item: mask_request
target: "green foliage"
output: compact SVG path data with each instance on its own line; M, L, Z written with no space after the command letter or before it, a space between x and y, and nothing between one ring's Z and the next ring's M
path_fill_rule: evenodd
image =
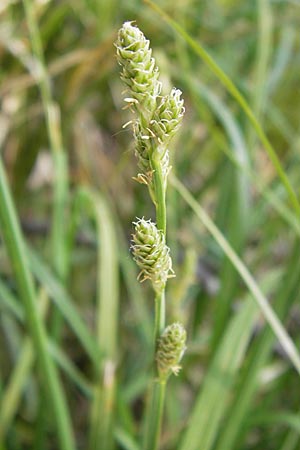
M299 291L300 266L299 241L299 70L299 5L294 1L189 0L160 2L75 0L23 1L0 1L1 82L0 141L2 158L0 169L0 274L0 450L141 449L145 429L156 430L155 418L147 416L147 402L164 414L160 438L161 450L297 450L300 445L299 395ZM168 280L166 295L166 322L176 324L174 335L165 326L163 313L156 324L151 283L138 283L139 270L129 253L133 218L145 216L163 232L168 224L161 251L167 275L171 273L169 246L175 276ZM169 334L160 340L156 359L168 382L166 393L158 375L153 381L153 329ZM142 255L147 277L153 268L152 240L139 233L134 245L148 245ZM160 209L158 222L154 211L165 192L167 174L169 181L166 197L167 211ZM136 153L139 169L138 181L152 183L150 191L154 207L145 188L132 179L136 174ZM147 438L147 450L154 450L159 432ZM120 62L123 80L133 95L128 95L119 79ZM121 128L124 123L132 123L136 143L128 127ZM187 344L179 328L178 322L187 330ZM182 367L177 377L168 375L177 370L179 363ZM127 33L117 32L125 21ZM140 246L135 256L140 261ZM179 360L186 345L184 360ZM148 37L142 38L137 27ZM125 96L127 108L122 111Z

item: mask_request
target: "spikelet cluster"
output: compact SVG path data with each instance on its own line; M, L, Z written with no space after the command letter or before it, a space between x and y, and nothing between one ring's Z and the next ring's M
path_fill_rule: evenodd
M147 279L151 280L154 290L159 292L166 286L167 279L173 276L172 261L169 253L170 251L165 242L165 236L156 226L151 220L139 219L135 224L135 233L133 234L132 245L132 249L133 257L140 269L139 280L143 281Z
M180 369L179 363L183 355L186 348L186 332L183 326L179 323L173 323L166 328L160 338L158 339L156 355L156 359L158 371L160 378L164 379L168 377L173 372L176 376Z
M161 101L157 109L154 114L153 118L150 123L150 129L154 134L159 143L164 145L168 144L170 140L176 133L179 127L185 111L184 106L184 102L181 98L181 92L179 89L173 88L169 95L162 97Z
M156 65L155 60L152 56L152 51L150 47L150 43L138 27L127 21L123 25L118 34L118 38L116 44L118 61L122 68L121 78L127 87L127 91L131 97L126 100L136 106L137 109L141 108L151 116L156 107L156 99L160 92L161 88L161 84L158 80L159 75L159 71Z
M167 96L160 96L161 88L161 83L158 79L159 71L152 53L149 42L139 28L131 22L125 22L119 31L116 43L118 64L122 67L121 78L126 86L127 97L125 100L139 116L132 121L135 140L135 154L137 158L139 168L142 172L135 179L148 185L151 193L153 169L151 165L151 157L155 158L160 163L165 185L170 168L168 147L170 140L178 129L184 113L184 108L180 90L173 88Z

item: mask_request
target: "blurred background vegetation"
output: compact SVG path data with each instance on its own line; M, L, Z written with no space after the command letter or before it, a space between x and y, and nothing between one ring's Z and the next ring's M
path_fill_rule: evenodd
M207 212L248 267L297 345L300 337L299 283L300 271L299 220L277 173L248 118L214 73L150 5L137 0L25 0L2 0L0 4L0 138L2 157L26 243L27 264L34 278L36 295L48 336L47 348L58 369L77 449L139 449L146 393L150 377L153 318L153 299L148 285L136 282L137 271L129 252L132 221L137 217L153 217L154 211L146 189L131 179L137 174L130 129L121 127L132 118L129 110L123 110L123 90L116 61L114 43L117 31L125 20L134 20L149 39L165 86L181 88L187 110L180 133L171 148L172 174L178 177ZM172 450L295 450L300 448L299 377L234 267L171 183L168 189L168 239L176 275L168 284L167 303L169 321L180 320L188 329L188 347L180 375L169 382L161 448ZM296 0L160 0L159 5L194 39L202 44L245 97L268 136L293 187L299 194L300 26L300 3ZM32 327L25 319L22 292L5 245L0 241L0 450L73 448L62 445L47 394L48 385L38 363L40 355L31 339Z

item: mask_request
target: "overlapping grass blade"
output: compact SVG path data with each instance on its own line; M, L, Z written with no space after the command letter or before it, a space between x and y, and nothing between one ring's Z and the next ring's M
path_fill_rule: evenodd
M35 358L34 348L31 339L26 338L19 352L18 360L9 380L4 386L3 395L0 401L0 442L2 442L19 407L23 392L28 380L29 375L33 369ZM60 349L56 343L48 338L48 344L49 352L57 364L82 392L89 397L91 396L91 388L88 382L85 378L71 361L62 349ZM24 312L22 307L14 296L1 280L0 283L0 307L3 306L19 321L24 325Z
M179 180L172 176L171 182L194 212L216 241L239 273L249 290L252 294L254 299L259 306L265 318L297 371L300 375L300 358L299 353L295 345L289 336L263 294L256 283L254 279L242 261L234 251L228 242L203 209Z
M115 393L117 354L117 332L119 301L118 263L117 238L112 216L107 202L103 196L91 189L85 188L79 192L79 200L88 210L90 215L95 219L98 246L97 296L96 327L98 345L102 356L96 369L96 378L94 388L94 400L92 404L91 421L89 444L89 449L102 448L104 443L107 450L113 448L113 423L115 399Z
M0 224L7 251L11 261L18 286L20 297L23 302L29 330L33 340L35 349L43 376L45 382L48 386L49 397L54 413L54 418L56 425L60 443L62 449L67 450L73 450L75 445L70 415L56 368L47 350L47 337L45 328L38 311L36 294L28 264L25 246L11 195L8 186L2 160L0 160Z
M223 429L219 436L218 443L216 450L228 450L234 448L235 444L241 433L242 425L246 418L251 406L255 392L258 387L258 375L261 369L270 356L274 342L274 335L267 327L252 346L246 366L246 368L235 392L235 397L227 417L225 421ZM285 317L289 309L297 297L298 286L300 274L300 253L299 240L297 239L294 246L294 250L283 276L279 278L281 280L273 304L278 315L281 319Z
M277 172L289 196L292 205L298 216L300 213L300 207L298 199L282 166L274 149L246 100L236 87L232 81L200 44L196 41L174 20L169 16L157 5L150 0L144 0L146 4L147 4L161 16L185 41L205 63L213 72L241 107L249 120L253 126Z
M54 276L52 272L39 255L29 247L27 253L32 271L38 280L45 288L52 300L55 304L71 327L74 333L93 362L96 367L99 364L100 352L92 336L75 307L74 303L70 296L58 279Z
M223 125L226 133L230 142L231 151L234 159L238 161L238 167L235 167L230 164L225 164L220 179L220 191L218 205L216 213L216 223L223 231L231 245L238 254L242 252L247 232L247 228L249 223L250 205L249 192L249 181L245 174L249 169L249 159L247 147L241 130L237 122L227 107L210 89L205 87L202 83L195 80L191 77L187 77L186 84L191 90L199 109L201 108L199 99L205 99L214 113ZM219 292L218 307L214 316L212 347L216 348L225 328L225 324L229 314L230 306L238 284L238 275L228 259L225 258L222 263L221 274L221 284Z
M227 326L225 334L217 351L214 359L202 385L188 424L187 432L184 435L182 443L179 448L181 450L210 450L226 408L237 371L243 359L245 351L250 339L251 335L257 316L258 309L256 304L250 299L242 306L240 310Z

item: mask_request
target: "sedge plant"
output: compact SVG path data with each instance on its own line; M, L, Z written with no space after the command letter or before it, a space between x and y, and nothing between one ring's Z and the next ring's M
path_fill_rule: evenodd
M147 280L151 282L155 297L154 346L154 374L146 417L146 422L143 445L144 450L157 450L159 443L163 412L166 383L172 373L177 374L180 368L179 363L185 350L186 332L183 326L179 323L172 323L166 327L165 306L165 290L168 279L174 276L169 248L166 242L167 218L166 211L166 194L168 174L170 170L169 155L169 143L178 130L184 114L184 107L180 89L173 88L167 95L162 95L162 84L159 80L159 70L153 57L149 42L139 28L132 22L125 22L119 31L116 45L118 62L121 67L121 78L126 87L126 96L125 101L134 114L133 119L129 122L132 126L135 143L135 153L140 171L135 179L142 184L147 185L150 196L155 206L156 214L156 222L142 218L134 222L134 232L132 242L132 254L140 270L138 278L142 282Z

